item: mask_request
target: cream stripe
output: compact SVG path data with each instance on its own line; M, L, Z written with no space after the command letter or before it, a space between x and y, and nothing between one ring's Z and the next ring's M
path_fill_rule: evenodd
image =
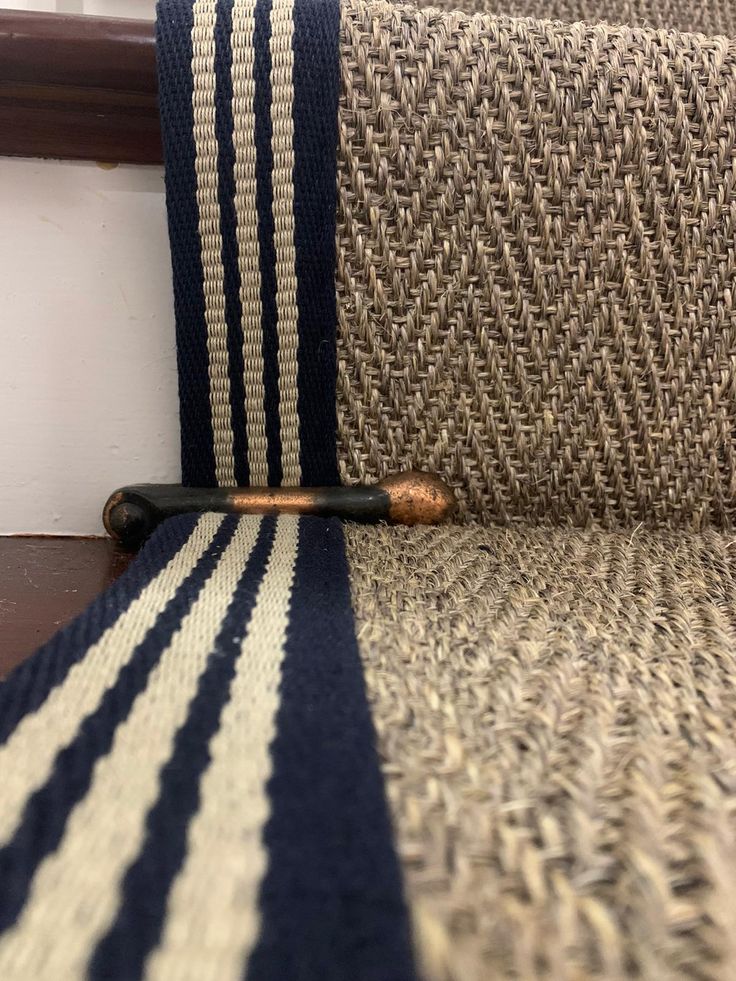
M272 89L273 212L276 261L278 337L279 395L283 480L284 485L299 485L301 478L299 455L299 426L297 408L298 322L293 180L295 162L293 146L293 119L292 114L294 98L293 79L293 0L273 0L271 15L271 32L270 48L272 63L271 81Z
M110 925L118 908L120 880L144 841L145 819L159 792L159 771L171 755L176 732L186 720L190 704L224 616L255 540L261 518L243 519L215 570L150 676L145 691L138 696L127 719L118 726L110 753L96 762L89 794L73 809L59 848L41 864L32 884L30 896L19 921L0 941L0 976L6 981L57 981L84 977L86 964L96 944Z
M263 828L269 816L268 780L272 770L270 750L279 702L279 687L298 538L298 518L282 517L278 522L275 543L238 663L229 702L223 713L220 727L210 744L211 761L201 784L201 806L189 830L187 860L172 888L161 946L150 956L144 976L151 981L234 981L243 977L243 966L259 934L258 890L267 865L267 853L262 841Z
M235 0L232 12L232 57L234 170L236 222L242 315L244 378L249 473L251 484L265 486L268 482L263 349L260 261L256 196L256 155L254 99L255 93L253 40L255 0Z
M234 485L233 443L225 305L224 277L218 191L218 149L215 125L215 38L216 0L195 0L193 8L192 46L193 106L193 135L195 147L196 196L199 214L199 228L207 337L209 384L216 478L219 485Z
M104 694L114 683L119 671L128 661L133 651L153 626L162 610L194 567L212 539L222 520L220 516L206 515L199 520L190 538L165 567L71 669L62 684L55 688L37 711L23 719L0 751L0 781L2 803L0 807L0 844L5 844L16 830L28 797L46 782L58 752L70 743L84 718L96 708Z

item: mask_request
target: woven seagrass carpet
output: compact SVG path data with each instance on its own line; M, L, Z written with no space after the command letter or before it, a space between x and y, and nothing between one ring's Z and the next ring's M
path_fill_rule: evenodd
M733 538L714 532L581 532L534 529L350 529L347 534L356 623L406 886L414 914L415 940L427 978L476 980L493 978L731 978L736 970L733 946L736 875L736 556Z
M339 302L338 434L341 478L351 483L411 465L436 470L455 488L465 520L622 524L723 525L733 521L734 455L734 150L736 135L736 40L674 33L446 13L357 0L342 7L337 283Z
M581 21L593 24L604 22L610 25L621 25L659 29L736 37L736 8L730 0L705 0L695 3L690 0L512 0L502 3L497 0L465 0L461 5L451 0L439 0L430 4L423 0L414 6L436 8L452 11L458 9L473 13L477 12L519 18L560 21L568 25Z
M162 525L121 579L0 687L0 977L13 981L150 978L159 981L483 981L494 978L734 978L736 971L736 422L736 19L730 2L526 2L471 13L370 0L161 0L158 15L158 55L179 359L183 477L188 484L308 485L370 481L413 465L442 474L458 498L457 524L441 528L368 527L309 518L179 517Z

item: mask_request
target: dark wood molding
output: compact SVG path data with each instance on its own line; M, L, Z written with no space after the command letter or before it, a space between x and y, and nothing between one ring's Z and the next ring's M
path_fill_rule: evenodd
M126 569L133 556L108 539L60 538L45 536L0 537L0 680L79 613Z
M154 23L145 21L0 10L0 155L32 156L134 163L157 163L163 160L158 109Z

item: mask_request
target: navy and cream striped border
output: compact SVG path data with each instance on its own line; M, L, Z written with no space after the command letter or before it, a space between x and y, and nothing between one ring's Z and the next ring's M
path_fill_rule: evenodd
M408 925L354 631L343 532L339 522L312 518L207 516L174 519L163 525L125 576L0 687L0 976L5 981L135 981L179 981L412 979L413 975Z
M204 981L414 981L408 923L353 622L344 538L340 522L308 518L205 515L174 518L160 528L125 575L0 687L0 977L5 981ZM192 485L336 483L334 242L339 10L337 0L159 0L157 45L177 328L184 481Z
M337 133L339 0L159 0L157 38L159 85L176 313L184 483L198 485L320 485L337 483L335 399L336 376L335 225L335 186Z

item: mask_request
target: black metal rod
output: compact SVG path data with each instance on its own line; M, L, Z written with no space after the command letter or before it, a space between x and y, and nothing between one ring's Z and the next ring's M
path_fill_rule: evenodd
M310 514L324 517L331 516L367 523L383 520L404 524L436 524L446 519L454 508L454 498L448 487L436 476L415 470L389 477L373 486L304 488L194 488L177 485L153 484L132 485L113 492L106 504L103 517L107 532L127 547L137 547L165 518L184 513L201 513L209 511L239 514Z

